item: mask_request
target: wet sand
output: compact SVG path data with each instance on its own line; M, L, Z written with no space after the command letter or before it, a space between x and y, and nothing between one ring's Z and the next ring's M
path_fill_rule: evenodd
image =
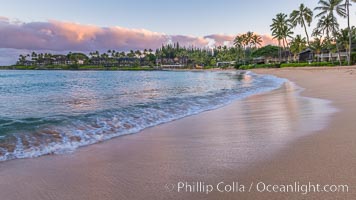
M1 199L7 200L28 199L69 199L222 199L354 199L356 195L356 134L356 68L303 68L299 69L284 69L256 70L257 73L268 73L289 79L305 89L301 95L331 100L333 106L340 110L325 118L330 110L326 102L299 97L291 85L287 84L282 88L269 93L253 96L216 110L206 112L145 130L137 134L117 138L98 144L82 148L72 154L66 155L44 156L39 158L8 161L0 163L0 189ZM251 183L255 184L260 181L272 184L286 184L296 181L303 183L308 182L323 184L350 184L349 193L319 193L304 195L297 193L261 193L256 191L223 193L216 191L209 194L194 192L177 192L177 184L180 181L192 183L198 181L214 185L222 181L226 183L238 182L249 187Z

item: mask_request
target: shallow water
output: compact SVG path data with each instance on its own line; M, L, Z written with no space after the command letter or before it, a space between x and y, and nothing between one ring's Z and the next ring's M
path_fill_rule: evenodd
M326 100L304 97L297 94L302 90L290 82L285 82L280 88L261 95L256 95L236 101L222 108L206 112L147 129L137 134L119 138L96 145L80 149L78 153L55 156L45 156L38 159L20 160L0 163L0 191L4 199L57 199L101 199L105 200L120 199L234 199L244 193L223 193L218 192L207 195L203 193L168 192L165 188L166 184L175 184L180 181L192 183L198 181L202 181L208 184L216 184L220 182L231 183L247 176L255 180L262 181L259 173L251 174L246 173L246 169L260 165L262 169L270 159L287 147L297 139L323 128L328 122L330 114L335 111Z
M146 128L225 105L234 100L258 93L272 90L278 88L285 80L271 76L242 72L166 72L162 71L146 72L138 72L122 71L116 72L106 71L0 71L0 160L31 157L52 153L65 153L70 152L80 146L91 144L117 136L134 133Z

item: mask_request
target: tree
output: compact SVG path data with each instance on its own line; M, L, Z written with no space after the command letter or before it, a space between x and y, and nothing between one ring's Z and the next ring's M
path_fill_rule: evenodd
M348 62L350 61L351 63L351 58L349 52L352 50L350 44L352 45L352 41L355 41L356 37L355 32L355 27L351 27L351 30L347 29L349 28L342 29L338 32L337 39L337 41L336 41L340 47L347 51L347 54ZM350 40L350 35L351 37L351 43Z
M137 56L136 57L140 58L142 54L140 50L137 50L133 53Z
M248 45L251 49L252 41L251 43L252 39L252 38L254 34L254 33L250 31L247 32L247 33L243 35L244 37L243 36L244 40L244 43L247 48Z
M335 13L342 17L346 17L347 16L344 4L342 4L343 0L319 0L318 4L321 5L317 7L313 10L320 10L320 13L316 15L316 17L320 17L324 16L329 15L335 16Z
M324 43L330 53L332 46L332 42L335 41L336 34L334 32L339 29L339 25L337 22L335 17L331 15L325 15L327 16L322 16L319 20L316 27L315 32L319 32L323 34L326 34L326 38L324 39ZM339 63L341 66L340 53L339 55ZM337 46L337 51L338 49L338 44Z
M287 15L283 13L278 13L275 18L272 19L272 22L274 22L270 25L272 33L273 39L277 39L278 41L278 46L280 47L279 58L279 62L281 62L281 41L285 42L286 38L291 34L291 30L290 26L289 21L287 18Z
M294 54L294 60L296 60L296 56L300 53L306 48L306 44L307 44L305 39L304 37L303 39L301 35L297 35L291 42L290 49L293 54Z
M260 56L269 57L278 57L279 53L279 47L270 45L269 45L262 47L258 49L252 53L252 57L262 57Z
M343 4L343 0L319 0L318 4L320 5L314 9L316 10L320 10L320 13L316 15L316 17L320 17L320 24L326 23L327 21L328 25L327 31L328 35L331 32L333 36L332 40L335 40L337 36L339 25L336 18L336 14L340 16L345 18L347 16L346 11L345 5ZM336 41L336 47L338 52L338 56L339 64L341 65L340 53L338 44ZM320 27L319 24L318 22L318 27ZM330 39L329 35L328 38Z
M340 47L346 50L350 49L349 48L349 32L350 32L347 27L346 29L341 29L337 34L337 38L336 42L340 45Z
M263 41L262 42L262 37L259 35L254 34L252 37L252 40L251 41L255 47L256 48L258 47L256 46L261 46L261 45Z
M345 5L347 17L348 24L349 36L349 41L348 58L348 65L351 65L351 60L352 44L352 31L350 25L350 7L351 5L350 0L345 0ZM351 0L352 2L356 2L356 0Z
M135 54L133 50L130 50L129 54L128 52L127 55L128 57L133 58L135 57Z
M294 28L295 27L298 25L299 25L303 28L304 28L306 35L308 45L310 44L309 37L307 30L307 25L309 28L313 18L313 14L312 10L302 4L301 4L299 8L299 10L294 10L290 15L290 20Z
M236 54L237 58L239 61L242 54L245 62L246 62L246 53L247 51L250 52L249 56L251 56L251 51L255 49L262 44L262 37L259 35L257 35L253 32L250 31L246 33L241 35L237 35L234 40L234 44L236 48L236 51L229 54ZM224 49L225 51L227 50L225 49Z
M37 56L36 52L32 52L31 56L32 60L33 61L37 60Z
M287 22L287 26L284 26L282 29L283 43L283 47L285 48L289 48L288 38L291 39L293 39L293 36L291 36L295 33L293 33L291 23L290 25L288 20Z
M322 16L319 20L315 29L314 28L314 32L319 33L323 34L321 35L326 35L326 40L331 40L333 35L332 34L334 30L334 29L338 29L339 26L337 22L336 23L336 18L333 16L328 15L326 16Z
M20 54L19 56L18 63L18 64L22 64L26 61L26 57L28 56Z
M310 47L313 51L314 50L315 53L319 55L319 59L322 58L320 56L320 55L322 51L323 47L324 49L324 44L322 39L318 37L315 37L313 41L310 43ZM319 61L321 60L319 60L317 60Z

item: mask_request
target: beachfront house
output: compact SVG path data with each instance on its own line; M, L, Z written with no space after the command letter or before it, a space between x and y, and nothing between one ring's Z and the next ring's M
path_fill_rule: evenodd
M66 55L53 55L52 58L52 64L55 65L71 65L72 63L73 62L69 60Z
M217 62L216 65L217 68L226 68L235 66L236 61L223 61L221 62Z
M329 61L327 62L338 61L340 59L342 61L343 61L347 60L348 54L347 52L343 52L337 53L327 52L329 53L324 53L316 54L315 56L316 60L321 61Z
M314 58L314 53L312 49L308 48L307 49L299 53L298 58L299 56L299 62L312 62Z
M157 58L156 61L156 65L161 68L175 69L179 69L187 67L190 62L188 56L180 56L182 57L168 58Z

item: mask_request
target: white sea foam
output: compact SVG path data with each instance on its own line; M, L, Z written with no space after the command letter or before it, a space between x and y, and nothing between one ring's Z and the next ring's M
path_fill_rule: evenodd
M287 80L268 75L257 75L249 71L245 75L246 83L245 85L230 89L221 89L220 91L179 98L176 97L164 99L153 103L146 103L108 110L88 115L71 118L66 123L53 125L47 127L45 123L35 131L21 132L13 134L6 145L0 145L0 159L2 161L11 159L36 157L48 154L60 154L73 152L79 147L92 144L119 136L136 133L146 128L154 126L174 120L224 106L236 100L241 99L256 94L270 91L278 88ZM247 82L254 80L250 84ZM16 146L11 149L11 145Z

